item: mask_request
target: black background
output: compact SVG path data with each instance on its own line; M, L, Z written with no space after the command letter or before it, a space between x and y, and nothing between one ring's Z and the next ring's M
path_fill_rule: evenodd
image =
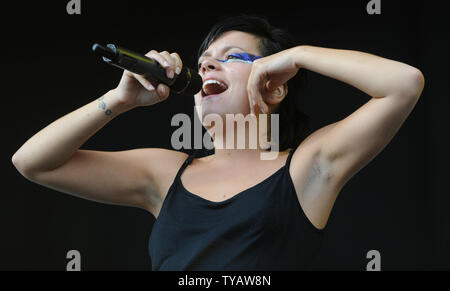
M369 164L348 182L339 195L328 223L323 249L313 269L320 270L366 270L368 251L374 249L380 251L382 270L415 270L450 269L450 219L449 210L450 194L447 186L449 117L448 113L448 16L444 14L444 2L381 1L381 15L368 15L365 8L368 1L318 1L192 2L187 3L143 1L81 1L81 15L67 15L66 0L59 3L11 1L2 5L2 101L1 120L3 136L2 147L2 168L0 270L66 270L66 253L72 249L80 250L83 270L149 270L148 241L154 220L151 214L139 209L101 204L73 197L29 182L16 171L11 162L12 155L28 138L54 120L97 98L117 85L122 72L101 62L90 50L93 43L115 43L142 53L153 49L179 52L186 65L196 66L195 53L202 39L219 17L229 14L248 13L267 17L271 23L292 32L302 44L363 51L409 64L420 69L425 76L426 84L421 99L391 143ZM191 98L174 95L164 102L150 107L135 109L116 118L90 139L82 148L102 150L118 150L145 147L170 148L171 117L179 111L193 116L194 104ZM312 128L316 129L345 117L369 100L369 96L348 85L309 71L308 87L301 102L306 113L312 117Z

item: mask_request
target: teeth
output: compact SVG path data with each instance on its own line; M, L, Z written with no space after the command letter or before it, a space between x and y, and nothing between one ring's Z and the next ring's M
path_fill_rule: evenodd
M227 89L227 85L221 82L216 80L211 79L206 81L203 84L202 89L205 94L205 95L209 95L209 94L206 88L206 85L211 84L217 84L221 86L222 88L226 90Z
M202 84L205 85L213 83L221 85L222 87L226 87L226 85L225 84L221 82L216 80L211 79L206 81Z

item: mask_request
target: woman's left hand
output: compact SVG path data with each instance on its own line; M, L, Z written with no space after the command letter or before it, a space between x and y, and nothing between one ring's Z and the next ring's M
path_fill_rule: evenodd
M247 88L251 114L255 114L256 109L263 113L268 113L268 106L264 99L280 86L286 83L290 79L296 75L299 69L295 61L295 57L297 53L297 47L294 47L263 58L258 59L253 62L252 69L248 81Z

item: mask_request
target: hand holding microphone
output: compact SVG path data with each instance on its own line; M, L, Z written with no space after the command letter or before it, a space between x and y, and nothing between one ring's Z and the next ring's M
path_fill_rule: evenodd
M183 66L181 59L177 53L170 54L166 51L159 53L154 50L150 51L146 55L142 55L115 45L109 44L105 47L95 43L92 48L94 52L103 57L105 62L125 70L118 86L114 91L119 101L131 107L152 105L167 99L171 90L176 93L186 95L193 95L201 90L202 82L202 78L193 70Z

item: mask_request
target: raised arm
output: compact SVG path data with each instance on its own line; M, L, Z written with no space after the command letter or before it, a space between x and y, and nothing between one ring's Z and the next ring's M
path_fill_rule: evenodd
M305 212L309 212L312 220L321 227L325 226L335 200L339 192L346 182L381 152L392 139L413 109L419 98L424 86L424 78L420 70L404 63L357 51L305 46L300 49L297 55L296 64L301 67L344 82L359 89L369 95L371 99L354 112L345 118L322 128L312 135L309 142L319 151L314 166L308 176L308 183L302 185L298 184L298 194L305 207ZM292 172L294 176L299 173L295 166L300 164L300 154L294 155ZM324 96L324 98L346 98L341 96ZM302 178L297 177L297 182Z
M79 149L88 139L115 117L138 106L144 106L151 105L164 100L169 96L169 88L161 84L155 89L149 81L125 70L117 88L111 90L96 100L58 119L40 131L28 140L12 157L12 162L21 174L33 182L67 193L95 201L139 207L154 212L158 201L162 199L161 195L167 187L159 182L159 175L172 173L185 157L185 154L163 149L142 149L114 152L108 152L84 150ZM168 70L168 77L183 66L177 55L152 51L147 54L161 63Z
M339 80L357 88L372 97L367 103L345 118L322 128L311 134L297 149L293 155L290 170L296 189L299 200L306 214L317 227L321 228L325 226L338 193L346 182L377 155L392 139L415 106L424 87L424 78L420 70L404 63L357 51L308 46L298 46L255 61L252 70L248 84L249 97L255 108L260 108L262 112L268 112L283 99L285 95L268 95L263 94L283 85L302 68ZM323 96L323 98L345 98L345 96Z

